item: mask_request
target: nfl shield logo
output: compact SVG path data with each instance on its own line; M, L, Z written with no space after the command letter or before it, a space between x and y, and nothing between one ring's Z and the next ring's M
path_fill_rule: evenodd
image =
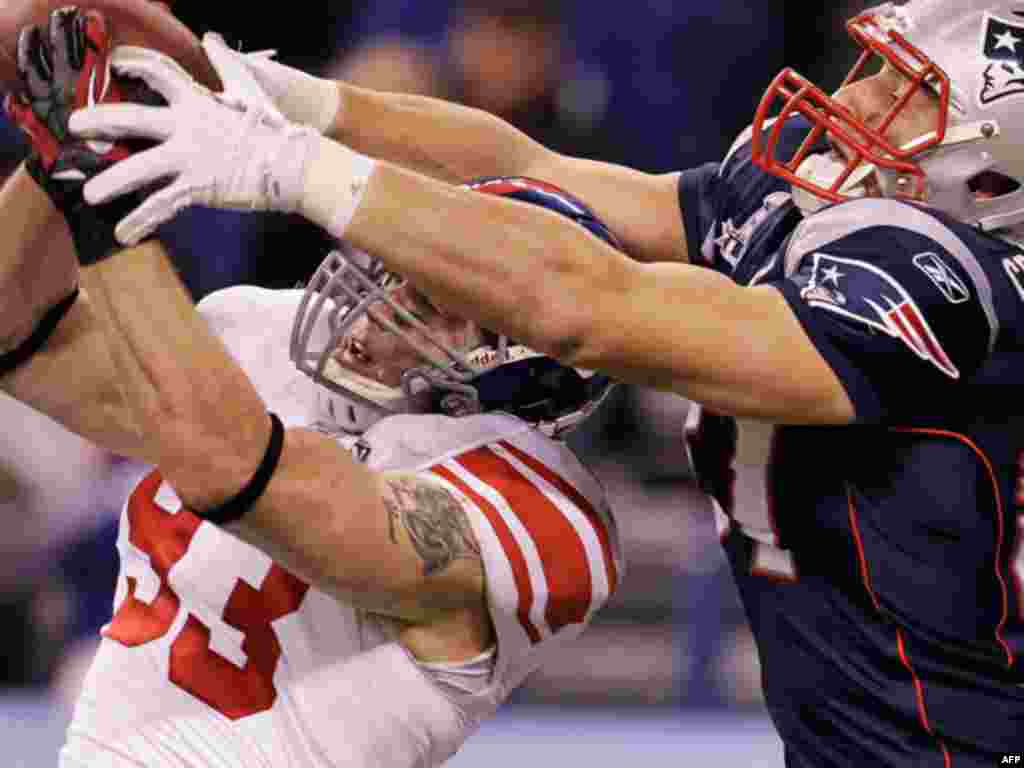
M983 83L979 98L982 105L987 105L1006 97L1024 94L1024 27L986 14L986 22L983 40L983 54L988 63L983 73Z

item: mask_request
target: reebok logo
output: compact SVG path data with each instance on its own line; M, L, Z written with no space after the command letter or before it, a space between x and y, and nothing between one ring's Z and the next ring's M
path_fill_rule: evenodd
M931 280L950 303L957 304L969 301L970 293L966 285L946 263L935 253L928 252L919 254L913 258L913 263Z

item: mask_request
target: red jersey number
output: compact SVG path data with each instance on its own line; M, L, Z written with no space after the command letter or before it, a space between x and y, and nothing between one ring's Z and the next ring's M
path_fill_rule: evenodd
M170 648L170 681L230 719L238 719L270 709L276 699L273 677L281 654L281 647L272 627L272 622L297 610L309 586L275 564L271 568L258 591L240 578L235 584L221 613L225 623L244 634L242 649L246 655L245 666L239 667L210 648L210 628L190 613ZM104 632L105 636L128 647L140 646L163 637L171 630L180 609L180 600L169 584L169 572L185 555L201 523L200 519L186 510L171 513L157 503L156 496L163 480L158 472L153 472L139 484L128 501L128 513L131 544L148 557L150 566L159 582L157 594L150 603L137 598L138 579L128 576L128 592Z

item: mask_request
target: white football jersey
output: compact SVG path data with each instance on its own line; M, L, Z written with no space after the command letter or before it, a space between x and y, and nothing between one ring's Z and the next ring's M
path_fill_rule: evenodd
M468 699L453 698L387 636L378 620L332 599L272 562L268 556L191 514L155 470L145 477L130 495L122 515L118 545L121 561L113 616L86 679L61 756L61 766L171 768L370 766L384 768L438 765L457 748L468 733L557 648L579 634L621 579L621 559L614 523L598 483L567 448L508 415L492 414L456 419L435 415L394 416L378 423L358 441L358 456L374 468L430 472L463 502L482 552L489 608L497 638L497 661L488 686ZM256 384L267 405L290 426L313 424L318 418L315 386L288 361L288 335L300 292L243 288L222 290L200 303L200 310ZM366 664L388 670L394 696L365 684ZM414 734L407 749L396 735L404 729ZM456 733L451 744L437 734Z

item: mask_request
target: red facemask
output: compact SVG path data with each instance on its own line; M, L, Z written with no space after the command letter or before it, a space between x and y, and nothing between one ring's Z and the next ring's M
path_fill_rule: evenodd
M946 135L951 84L945 73L880 15L869 11L847 22L847 31L863 52L843 83L844 87L864 77L870 66L879 59L903 75L909 85L875 126L869 126L841 103L791 69L783 70L773 81L759 104L753 123L752 149L754 162L766 171L826 201L839 202L851 198L841 190L855 172L867 165L893 173L902 180L896 194L913 199L924 199L925 173L913 157L941 143ZM939 98L939 117L932 133L912 146L901 148L890 143L884 135L918 89L923 87L931 89ZM799 175L798 169L826 134L832 143L842 150L845 167L827 185ZM778 157L778 143L785 120L799 114L812 123L812 130L794 156L786 161ZM777 106L777 120L771 123L770 116Z

